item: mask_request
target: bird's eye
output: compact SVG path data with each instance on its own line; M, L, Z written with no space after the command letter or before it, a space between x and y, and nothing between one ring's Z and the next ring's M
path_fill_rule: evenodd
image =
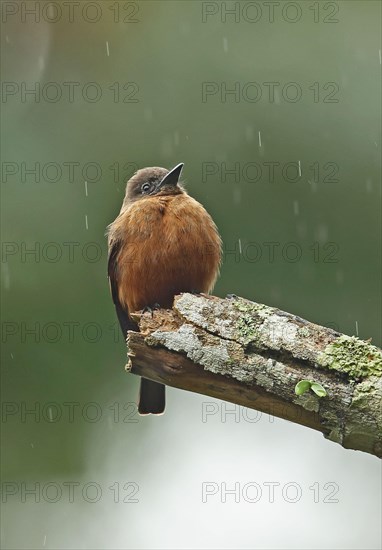
M141 188L141 189L143 193L147 193L149 191L151 187L149 183L144 183Z

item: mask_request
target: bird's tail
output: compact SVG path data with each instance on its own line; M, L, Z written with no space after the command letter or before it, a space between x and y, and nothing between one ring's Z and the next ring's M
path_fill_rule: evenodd
M160 414L164 412L165 408L165 385L143 378L141 378L139 400L138 406L138 410L139 414L143 415L150 414Z

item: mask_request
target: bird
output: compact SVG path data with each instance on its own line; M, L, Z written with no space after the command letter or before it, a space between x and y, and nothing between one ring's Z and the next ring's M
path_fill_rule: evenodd
M138 170L127 182L125 195L119 215L107 228L108 248L108 275L111 293L119 323L125 339L129 330L140 330L129 314L140 311L152 311L156 308L171 308L175 296L183 292L202 293L211 293L219 273L222 254L222 242L216 224L203 206L188 194L180 177L184 164L180 163L170 170L160 167L149 167ZM141 377L138 405L139 415L162 414L165 408L165 385Z

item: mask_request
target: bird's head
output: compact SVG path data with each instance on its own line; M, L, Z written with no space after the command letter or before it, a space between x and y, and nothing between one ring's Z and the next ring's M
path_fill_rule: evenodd
M159 167L150 167L139 170L131 177L127 183L124 204L128 204L144 198L155 196L172 195L181 194L185 192L179 180L184 163L180 163L171 170Z

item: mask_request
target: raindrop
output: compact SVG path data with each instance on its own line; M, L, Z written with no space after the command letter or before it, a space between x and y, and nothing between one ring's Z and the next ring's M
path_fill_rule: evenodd
M328 228L326 225L320 224L317 229L317 240L322 243L326 242L328 238Z
M262 147L261 134L260 130L258 133L259 145L260 149Z
M312 192L315 193L316 193L318 188L317 184L318 183L313 180L308 180L308 183L311 187Z
M358 338L359 334L358 325L358 321L355 321L356 329L356 335Z
M85 193L86 197L88 196L88 192L87 181L84 182L85 186Z
M297 200L295 200L294 199L293 204L294 215L297 216L299 215L299 204Z
M336 273L336 283L339 284L343 284L344 282L344 275L342 270L337 270Z
M226 54L228 51L228 41L227 37L224 37L223 40L223 49Z
M12 361L14 358L14 357L12 353L10 354Z
M242 196L241 189L238 187L237 187L233 189L233 203L237 205L241 203Z
M343 73L341 75L341 86L342 88L346 88L348 86L348 82L349 80L347 74Z
M108 58L110 54L109 51L109 43L110 42L106 41L106 50Z
M281 292L279 287L275 285L274 286L270 288L270 298L272 302L279 302L281 298Z
M299 159L298 164L298 168L299 176L300 178L302 174L301 171L301 162Z
M242 247L241 240L239 237L238 241L239 245L239 250L241 256L242 254Z
M52 423L53 419L52 411L51 407L48 408L49 419Z
M88 217L89 216L85 215L85 222L86 230L88 230Z
M43 57L44 56L39 56L38 61L38 66L40 71L43 71L45 68L45 61Z

